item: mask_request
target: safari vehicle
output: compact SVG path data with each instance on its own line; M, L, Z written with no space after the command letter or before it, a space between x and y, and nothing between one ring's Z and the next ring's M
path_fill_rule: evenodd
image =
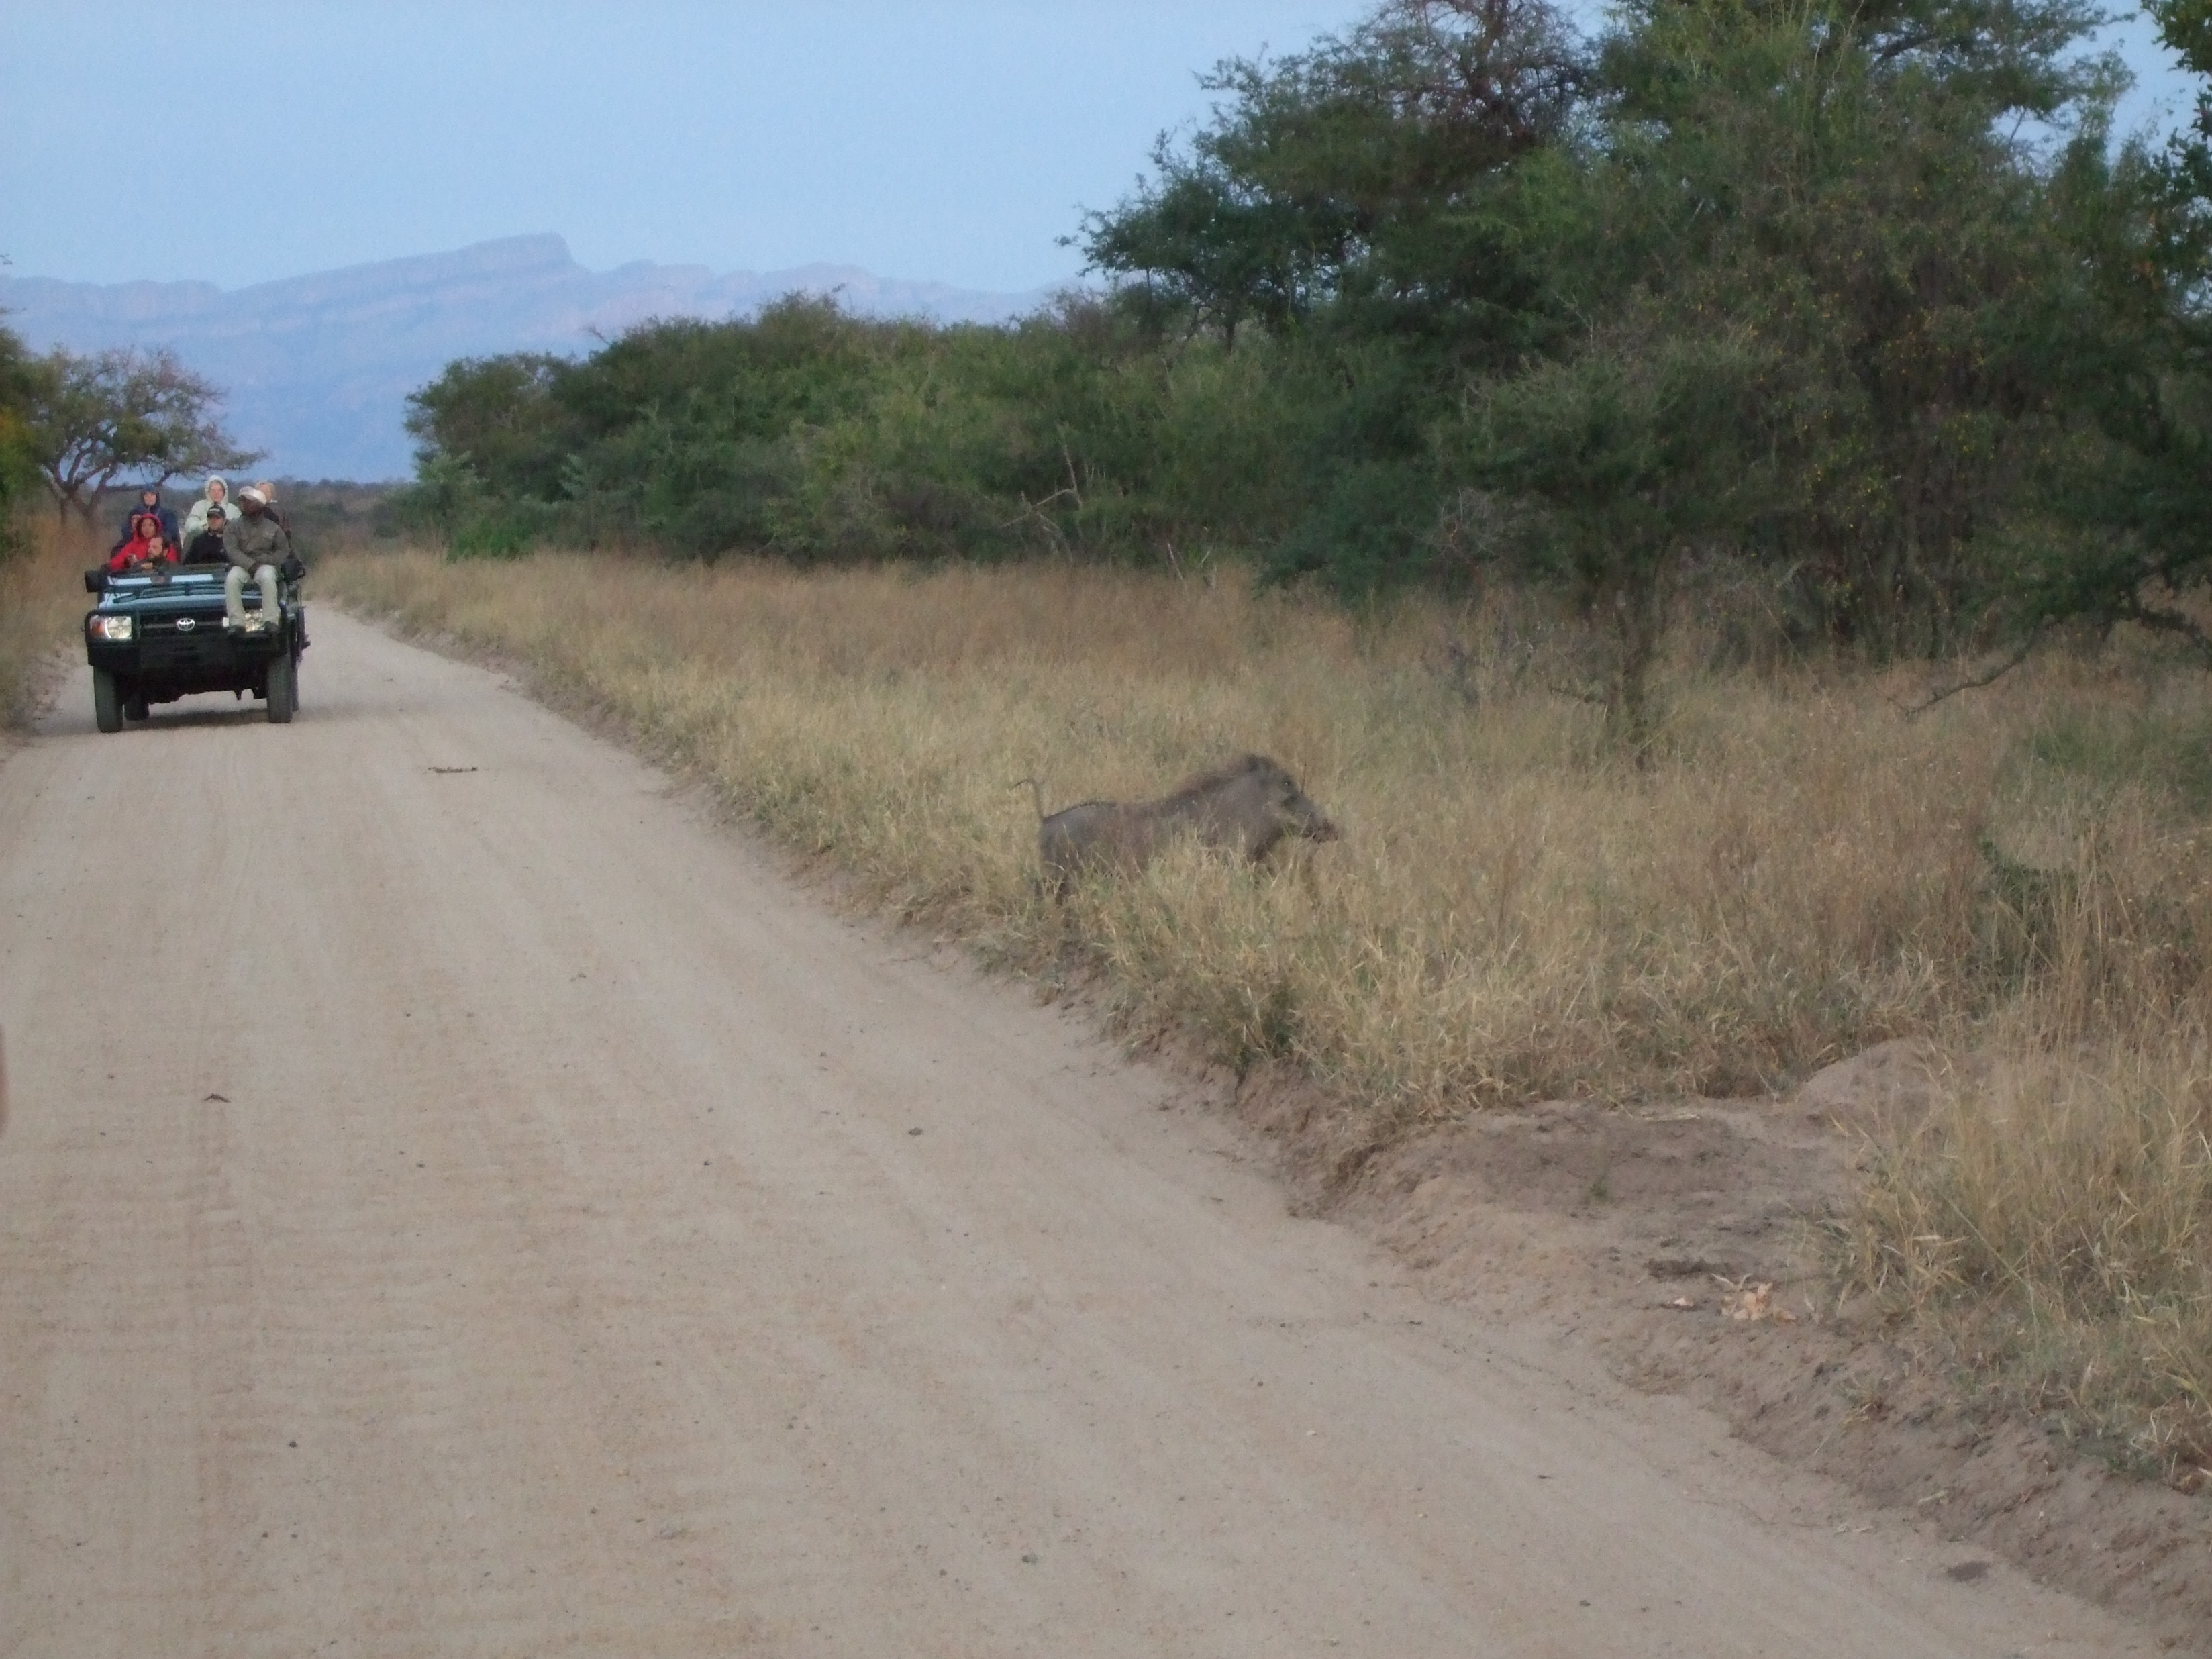
M224 564L186 563L118 574L97 568L85 573L86 589L100 597L84 623L96 720L101 732L118 732L125 721L148 720L151 705L196 693L226 690L265 701L270 722L289 723L298 707L298 669L307 641L306 611L299 595L305 568L290 556L280 573L279 617L275 626L249 631L225 626ZM258 585L249 582L243 596L250 617L260 611Z

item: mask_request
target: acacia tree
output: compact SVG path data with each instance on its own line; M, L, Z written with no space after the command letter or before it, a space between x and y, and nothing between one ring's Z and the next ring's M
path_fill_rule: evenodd
M2201 0L2146 0L2145 9L2154 21L2166 46L2179 56L2191 73L2212 76L2212 6ZM2201 149L2212 137L2212 91L2199 87L2194 136L2183 141Z
M1226 60L1200 83L1224 99L1211 123L1181 143L1164 135L1152 156L1157 176L1114 210L1088 216L1079 240L1092 269L1220 332L1229 345L1246 322L1280 331L1333 301L1364 301L1378 330L1434 324L1443 313L1474 313L1490 335L1528 303L1530 283L1491 198L1515 162L1557 139L1574 115L1588 70L1570 25L1549 0L1384 0L1370 16L1342 36L1325 36L1307 52L1275 60Z
M212 382L185 368L171 351L115 349L84 356L58 347L30 364L24 414L27 448L60 514L90 519L101 492L124 477L158 486L183 473L246 467L261 456L242 448L222 426L216 412L222 394Z
M2066 226L2085 280L2096 284L2124 327L2112 331L2096 374L2073 374L2090 426L2042 472L2048 516L2065 536L2025 550L2010 594L2021 624L2031 631L2051 621L2074 620L2100 627L2128 623L2181 638L2212 664L2212 634L2201 621L2203 596L2212 588L2212 85L2200 82L2195 121L2173 137L2162 157L2129 144L2111 159L2093 152L2073 169L2085 176L2067 194ZM2186 70L2212 77L2212 6L2204 0L2150 0L2147 9Z
M1175 321L1229 353L1252 334L1295 416L1278 429L1287 489L1272 516L1286 526L1267 559L1272 578L1316 573L1351 591L1418 573L1428 562L1423 538L1440 500L1427 429L1451 410L1468 375L1500 371L1546 346L1568 321L1557 307L1541 178L1547 157L1571 144L1590 82L1588 54L1556 0L1381 0L1361 22L1287 57L1224 61L1201 83L1220 100L1199 130L1160 141L1152 178L1115 209L1087 217L1079 240L1094 270L1113 281L1117 305L1152 325Z
M1610 696L1632 737L1643 720L1636 678L1666 570L1692 548L1767 568L1796 624L1880 654L1941 653L1972 637L2014 559L2035 482L2081 427L2085 388L2106 380L2117 313L2069 232L2066 196L2112 200L2087 164L2104 155L2110 68L2064 55L2087 15L2071 0L1623 0L1601 58L1605 100L1591 112L1588 145L1548 172L1553 280L1567 308L1589 322L1504 374L1473 380L1463 415L1439 425L1454 471L1477 487L1534 498L1559 545L1547 562L1604 600L1626 667ZM2072 132L2053 161L2008 137L2021 116Z
M1622 317L1569 360L1536 362L1520 375L1494 378L1472 388L1462 420L1450 436L1463 477L1520 508L1501 515L1512 527L1491 551L1510 559L1522 574L1561 583L1574 595L1602 643L1602 696L1609 728L1640 760L1653 736L1649 680L1657 662L1671 586L1685 560L1708 543L1729 540L1774 507L1784 482L1776 428L1787 406L1784 357L1740 323L1704 329L1655 305Z

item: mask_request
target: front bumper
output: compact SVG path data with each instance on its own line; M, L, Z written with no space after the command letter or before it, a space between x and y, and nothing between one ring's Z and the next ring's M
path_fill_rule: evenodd
M306 645L304 607L286 605L279 625L254 632L227 629L222 614L140 613L132 639L122 641L88 636L87 654L91 667L106 671L144 694L159 698L198 691L263 690L270 662Z

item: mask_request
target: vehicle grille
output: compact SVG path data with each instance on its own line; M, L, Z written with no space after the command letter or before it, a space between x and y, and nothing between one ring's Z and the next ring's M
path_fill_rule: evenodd
M231 653L228 648L221 609L201 614L141 617L141 666L149 670L174 670L229 661Z
M224 615L219 608L204 613L189 615L141 616L140 626L148 638L182 634L187 637L195 634L222 633ZM188 629L180 626L188 621L191 625Z

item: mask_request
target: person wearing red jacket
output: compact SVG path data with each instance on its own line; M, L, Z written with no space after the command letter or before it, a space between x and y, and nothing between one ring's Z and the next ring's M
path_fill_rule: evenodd
M169 544L158 517L148 513L134 520L134 537L112 553L105 567L109 574L121 574L138 568L161 569L176 562L177 552Z
M136 537L137 520L143 516L152 514L159 518L166 541L173 549L181 545L177 521L173 513L162 503L160 490L151 485L140 489L137 501L129 508L124 520L121 534L112 550L119 550Z

